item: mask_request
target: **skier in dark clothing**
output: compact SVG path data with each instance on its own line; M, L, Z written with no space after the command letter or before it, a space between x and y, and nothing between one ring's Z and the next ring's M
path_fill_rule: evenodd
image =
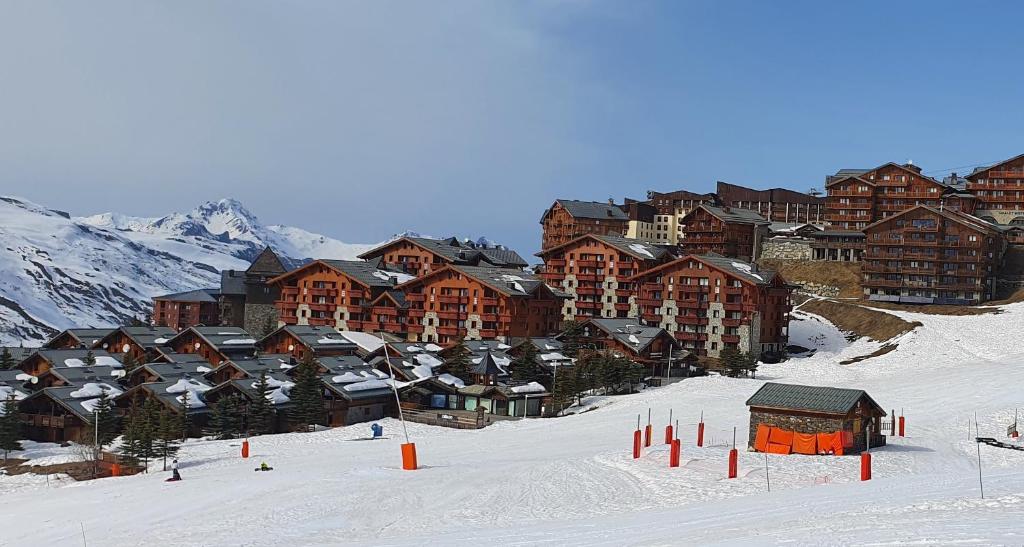
M171 464L172 474L172 481L178 481L182 479L179 473L178 466L178 460L174 459Z

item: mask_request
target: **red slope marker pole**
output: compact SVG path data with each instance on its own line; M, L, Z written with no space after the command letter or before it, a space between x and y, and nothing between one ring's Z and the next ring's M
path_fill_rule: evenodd
M670 413L669 422L665 429L665 444L672 444L673 437L672 414L672 409L670 409Z

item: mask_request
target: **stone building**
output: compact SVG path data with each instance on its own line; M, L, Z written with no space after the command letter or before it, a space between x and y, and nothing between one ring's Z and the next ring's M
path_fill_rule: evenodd
M868 429L871 433L871 447L885 445L885 436L881 434L881 418L886 417L886 412L863 390L774 383L767 382L745 402L750 411L749 448L753 449L758 428L761 424L797 433L808 434L826 434L842 432L852 441L844 450L846 454L861 452L866 448Z

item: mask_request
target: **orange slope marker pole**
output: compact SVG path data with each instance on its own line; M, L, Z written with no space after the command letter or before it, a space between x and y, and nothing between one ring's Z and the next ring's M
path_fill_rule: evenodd
M637 428L634 432L633 437L633 459L639 459L641 454L641 443L640 416L638 413L637 424Z
M670 409L670 413L669 420L668 424L665 429L665 444L672 444L673 438L672 413L672 409Z
M397 390L397 381L393 367L390 358L386 341L382 332L380 337L383 344L384 352L391 377L391 383L395 397L396 403L406 442L401 445L402 464L403 470L414 470L418 469L417 453L415 444L410 441L399 396Z
M651 410L649 407L648 412L648 421L644 431L644 447L650 447L652 443L653 429L651 422Z

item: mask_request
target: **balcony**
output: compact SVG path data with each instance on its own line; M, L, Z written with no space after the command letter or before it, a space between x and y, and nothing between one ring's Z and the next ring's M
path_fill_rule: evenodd
M494 329L480 329L479 334L482 339L495 339L498 335L498 331Z
M743 319L727 318L722 318L722 325L725 327L738 327L742 325L744 321Z
M360 299L365 297L365 291L352 289L352 290L343 291L347 297L354 299Z
M425 295L422 293L406 293L405 296L406 301L411 302L425 302Z
M415 318L419 319L425 317L425 310L417 308L410 308L407 312L408 318Z
M645 306L658 307L662 305L663 301L662 299L655 299L641 298L636 300L639 306Z
M731 343L738 344L740 341L740 335L721 334L721 339L723 343Z
M544 262L547 267L564 267L567 265L567 261L564 259L549 259Z
M479 305L486 307L498 306L498 298L492 297L483 297L479 298Z
M708 339L708 335L706 332L702 333L695 332L677 331L674 336L679 340L690 341L705 341Z
M338 291L336 289L328 288L313 288L308 290L308 294L312 296L317 296L334 297L338 295Z
M618 297L629 297L634 295L634 291L627 289L614 289L614 295Z
M466 304L469 300L469 296L451 295L439 295L435 298L437 302L445 304Z
M575 264L577 268L604 268L604 262L595 260L576 260Z
M499 322L499 315L495 313L481 313L480 316L480 320L484 322Z
M1024 171L1020 170L1003 170L1001 171L989 171L988 175L989 179L995 179L1018 178L1024 178Z
M415 323L407 323L406 328L407 332L417 334L422 334L425 329L423 325Z
M576 294L581 295L593 295L600 296L604 294L604 289L600 287L584 286L580 286L575 288ZM568 289L571 291L574 289Z
M308 320L308 324L312 326L334 326L336 321L332 318L325 318L309 317Z
M628 303L615 303L613 308L617 311L621 311L628 312L631 310L631 305Z
M644 321L648 321L656 323L660 323L662 319L662 315L658 314L648 313L644 313L640 315Z
M376 316L379 315L385 315L383 316L393 317L398 315L398 311L396 308L388 307L376 306L372 308L372 314Z
M686 316L680 315L675 317L675 321L677 324L688 325L707 325L709 321L708 317Z
M437 311L436 314L439 319L450 320L465 320L468 316L468 312L452 311Z
M446 326L439 326L435 328L439 335L454 336L460 335L459 334L460 329L458 327Z

